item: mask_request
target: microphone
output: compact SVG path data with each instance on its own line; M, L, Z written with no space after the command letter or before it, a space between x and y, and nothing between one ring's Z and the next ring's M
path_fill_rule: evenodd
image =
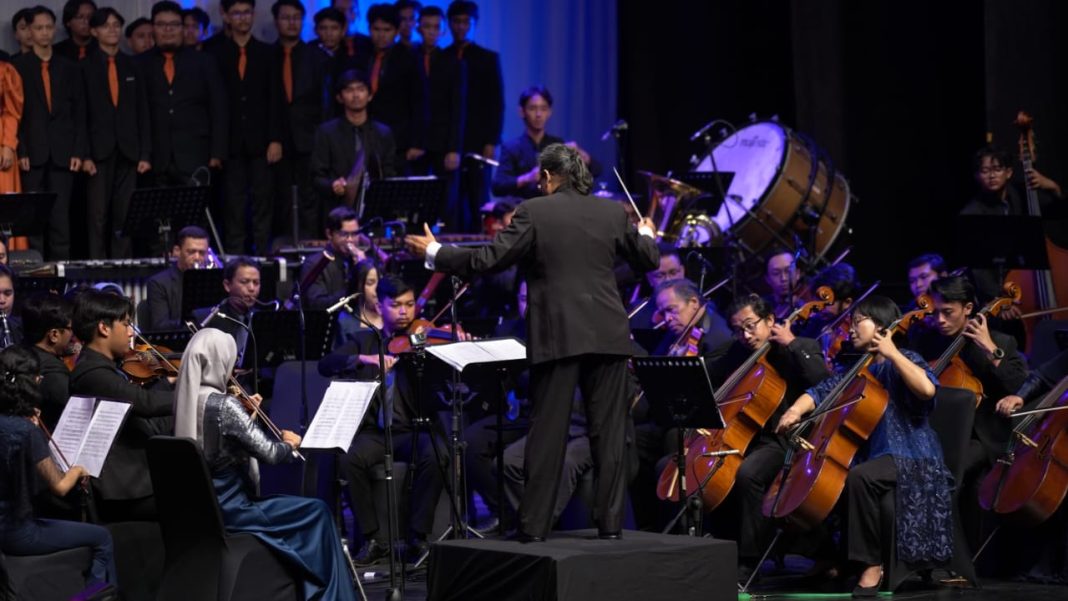
M380 217L373 217L365 222L364 226L358 229L356 233L359 234L373 234L374 228L371 226L376 225L383 226L383 219Z
M690 251L686 257L687 261L695 259L703 264L710 269L716 269L716 266L704 256L696 251Z
M202 328L206 327L216 316L221 314L222 305L227 301L225 299L214 306L212 310L206 318L200 322L199 327Z
M327 314L331 315L339 311L343 308L349 308L351 313L351 308L348 307L348 303L362 295L358 292L342 298L337 302L326 309Z
M696 141L706 135L711 128L718 123L725 123L719 119L714 119L703 126L692 135L689 139L690 143Z
M464 157L472 159L485 165L494 166L492 167L497 167L501 164L494 159L485 157L476 153L469 152L465 153Z
M706 452L701 454L702 457L721 457L731 455L736 455L740 454L740 451L736 449L732 449L730 450L722 451Z
M600 141L607 141L611 137L615 136L624 131L628 131L628 123L622 119L618 119L602 136Z

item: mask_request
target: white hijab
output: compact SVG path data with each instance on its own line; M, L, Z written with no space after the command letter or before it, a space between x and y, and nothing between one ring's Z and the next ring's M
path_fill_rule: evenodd
M175 436L195 439L199 444L203 445L203 420L205 403L210 393L226 393L228 378L234 367L237 355L236 344L232 336L214 328L204 328L194 334L185 350L179 370L175 395Z

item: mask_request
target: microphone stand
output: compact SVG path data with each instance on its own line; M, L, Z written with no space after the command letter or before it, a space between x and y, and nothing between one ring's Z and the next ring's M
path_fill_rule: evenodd
M292 298L298 313L298 359L300 363L301 410L300 415L300 423L302 437L306 432L308 425L308 405L306 363L306 328L303 295L299 278L294 283L294 290Z

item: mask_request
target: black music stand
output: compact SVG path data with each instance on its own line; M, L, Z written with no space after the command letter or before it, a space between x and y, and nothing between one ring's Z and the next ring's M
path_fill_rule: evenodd
M276 367L286 360L297 360L300 355L300 312L293 310L282 310L278 311L254 311L251 318L251 329L256 342L256 360L259 367ZM306 332L305 336L307 345L305 360L317 361L323 357L332 346L333 317L324 310L304 310Z
M195 310L206 307L213 307L228 295L223 286L223 269L186 269L182 274L182 292L181 315L183 319L191 319Z
M164 257L169 255L171 247L171 232L187 225L199 225L203 223L209 198L210 187L191 186L187 187L137 189L133 192L128 213L121 229L121 235L127 237L144 237L146 232L156 230Z
M1032 269L1037 270L1050 269L1045 244L1045 232L1041 217L1012 215L1006 216L978 215L963 215L957 217L954 231L955 243L953 256L957 264L978 268L991 268L999 271L999 281L1003 280L1006 272L1012 269Z
M687 496L685 483L686 465L686 453L683 429L690 428L723 429L725 424L714 396L714 391L703 357L687 357L651 356L633 358L635 373L649 402L651 414L656 422L665 425L669 424L676 429L676 444L677 489L681 506L679 513L669 526L686 514L687 509L695 509L694 520L684 519L684 528L690 535L701 536L700 529L694 526L700 521L700 506L690 508L690 497L700 499L699 494Z
M25 236L41 236L46 230L51 210L56 198L56 192L33 192L27 193L4 194L0 195L0 233L8 240L14 235Z
M447 192L447 180L432 176L378 179L371 183L361 204L356 210L361 220L365 221L375 216L385 220L403 220L414 226L424 223L432 224L436 222Z

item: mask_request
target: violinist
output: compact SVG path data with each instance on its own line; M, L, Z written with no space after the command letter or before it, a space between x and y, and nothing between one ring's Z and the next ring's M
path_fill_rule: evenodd
M643 292L653 295L645 305L630 318L630 329L646 329L653 328L657 320L656 315L657 311L655 293L659 285L665 282L685 278L685 270L679 255L679 249L669 244L657 244L660 255L659 263L656 269L645 274L645 283L639 281L634 292L634 297ZM632 313L642 301L642 299L635 299L628 308L628 314Z
M45 555L62 550L89 546L92 550L91 563L86 566L88 588L76 598L86 598L116 584L112 539L107 529L97 525L78 522L35 518L32 498L43 482L52 494L62 498L88 475L83 466L75 465L65 473L52 458L45 435L37 425L39 419L38 364L33 352L20 347L12 347L0 352L0 454L4 459L0 465L0 551L12 555Z
M788 315L793 309L798 299L798 291L801 286L801 274L797 264L798 254L783 247L775 247L766 255L765 270L764 278L770 292L768 299L773 309L775 317L781 319Z
M978 520L977 492L976 488L982 476L1005 450L1012 426L1010 421L995 411L997 401L1018 390L1027 376L1026 364L1017 349L1015 338L989 328L987 316L975 314L975 287L964 276L948 276L932 282L930 289L937 329L914 327L909 330L909 346L932 362L960 335L968 339L958 355L968 369L982 383L983 397L976 410L971 440L964 462L961 499L966 501L962 506L962 518L966 532L974 537Z
M301 441L301 436L286 430L280 431L281 440L270 437L253 419L246 405L227 392L227 382L237 358L236 346L230 337L212 328L205 328L194 335L186 349L179 373L175 412L175 435L198 441L209 467L226 531L252 533L275 552L304 583L299 589L305 599L356 600L338 533L329 509L321 500L287 495L258 498L256 481L249 464L251 457L272 465L288 461ZM258 404L258 395L249 399Z
M72 322L74 333L83 344L79 359L70 377L70 394L130 403L131 407L128 417L120 430L104 465L100 478L93 481L99 515L104 522L154 519L155 508L145 446L151 436L173 432L172 408L174 399L173 388L166 380L159 380L151 390L132 383L118 366L129 349L134 332L132 322L134 307L129 299L113 293L90 289L81 293L76 299Z
M853 302L858 291L855 268L848 263L840 262L825 268L811 278L811 288L828 287L833 293L834 302L828 304L819 312L813 315L796 330L798 334L806 337L820 339L822 331L825 327L847 311Z
M0 348L5 348L14 344L22 343L23 336L21 319L13 314L15 297L15 273L8 265L0 265Z
M191 225L179 230L172 252L175 262L162 271L149 278L147 284L147 300L149 311L149 323L142 326L147 330L176 330L182 328L182 290L183 272L190 269L198 269L208 266L210 252L208 234L202 227Z
M357 246L359 235L359 225L355 211L350 208L341 206L333 209L327 214L325 233L329 244L322 252L305 259L300 272L301 291L306 309L326 309L348 294L350 284L354 278L356 263L367 257Z
M435 509L443 487L443 471L438 467L448 461L448 453L443 439L436 432L433 436L423 427L413 445L413 419L421 414L415 394L419 384L423 399L430 397L431 381L445 377L444 373L432 372L430 362L424 378L418 382L414 362L405 355L395 356L385 352L386 394L393 397L393 452L395 460L411 462L415 453L414 477L408 534L410 558L419 558L428 547L427 538L432 529ZM383 460L385 452L384 417L376 396L346 454L341 460L341 468L347 480L356 521L364 536L364 545L353 558L358 566L371 565L389 556L385 524L379 524L372 484L373 471ZM372 380L378 377L380 338L374 330L358 332L353 342L334 351L319 361L319 373L325 377ZM380 279L376 291L379 311L383 320L382 332L387 342L394 336L405 335L415 316L415 294L412 287L396 276L388 276Z
M911 260L907 266L907 279L911 295L914 299L928 293L931 283L940 278L949 274L944 258L938 254L931 253L921 255Z
M731 341L731 332L726 322L702 297L696 286L687 279L675 279L660 283L655 290L656 311L662 315L668 330L653 355L685 354L679 350L686 342L686 338L692 338L694 349L693 354L704 356L710 359L721 356ZM672 346L676 347L676 352L672 352Z
M71 323L73 308L71 302L56 293L41 293L28 300L23 310L23 324L25 333L31 349L37 357L40 366L41 420L49 428L54 430L70 396L69 390L70 370L62 360L72 353L72 332Z
M889 395L888 406L848 474L845 485L847 512L846 544L848 560L859 563L862 569L853 597L875 597L882 580L886 546L896 543L883 536L880 503L885 494L896 494L896 542L899 557L907 562L948 559L952 553L950 490L952 476L945 467L939 440L927 420L937 388L937 379L920 356L907 349L899 349L885 329L902 316L892 299L880 296L871 296L853 306L850 333L854 346L876 355L867 370ZM777 432L785 434L795 427L805 415L819 408L821 403L850 372L842 370L804 393L786 410L778 424Z
M382 316L378 308L376 287L379 281L379 272L373 260L365 259L356 263L353 285L349 290L353 293L360 293L360 296L349 303L346 308L338 313L338 332L337 343L338 347L351 343L358 332L374 328L381 329L384 325ZM351 314L347 309L352 308Z
M232 336L237 344L238 354L238 366L247 368L252 364L251 360L245 361L248 345L252 314L257 306L262 304L259 300L261 281L259 265L254 259L239 256L228 261L223 271L223 287L228 296L213 308L203 308L195 310L192 317L202 327L208 327L221 330Z
M785 443L775 433L775 428L788 403L796 399L808 388L816 385L830 375L820 352L819 343L812 338L794 337L789 324L777 322L767 301L754 293L737 298L728 309L730 329L734 339L722 357L709 365L710 377L716 389L755 351L770 341L771 347L764 357L786 384L785 400L767 421L763 430L750 444L737 474L733 495L741 517L729 521L720 513L719 519L713 518L717 524L736 524L739 547L740 580L757 568L757 562L770 540L772 522L761 513L762 498L782 466L786 451Z

